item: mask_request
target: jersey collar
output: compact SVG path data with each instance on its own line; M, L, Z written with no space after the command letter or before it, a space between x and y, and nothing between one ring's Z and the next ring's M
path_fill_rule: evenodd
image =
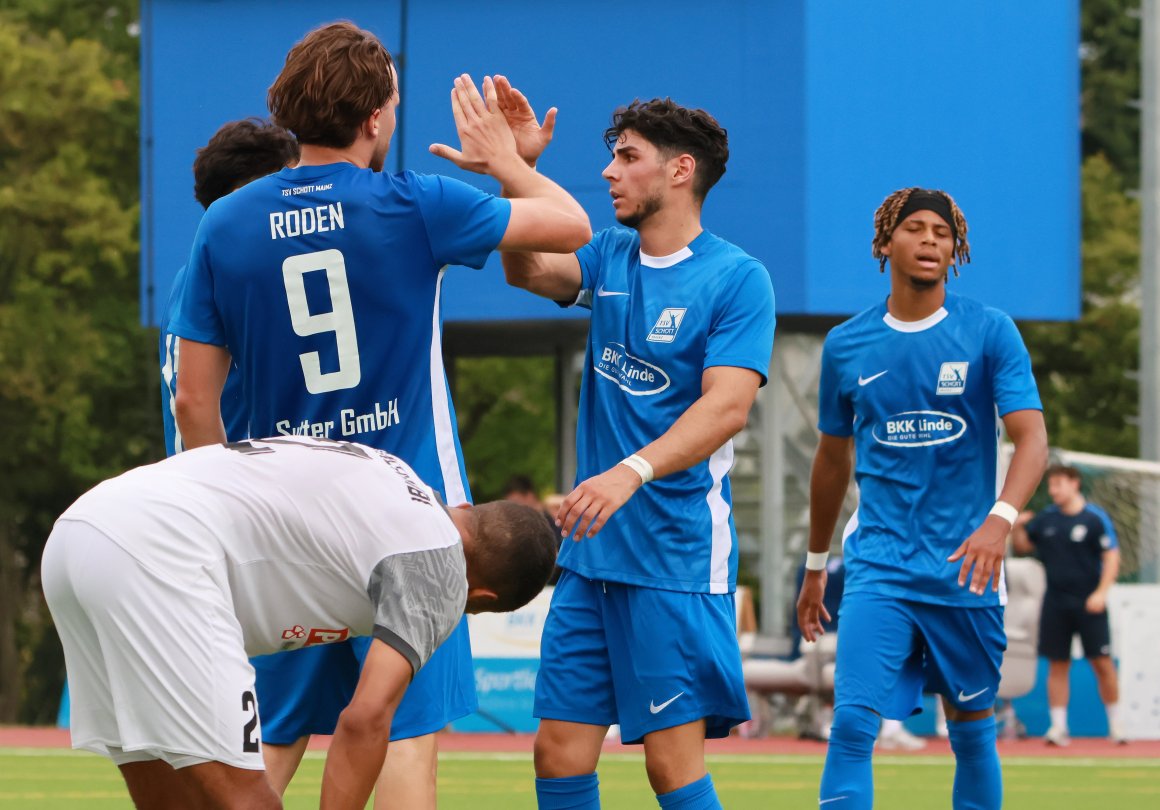
M886 302L882 304L883 312L882 321L890 328L895 331L905 333L916 333L925 331L934 327L948 316L947 306L950 302L949 293L943 306L930 315L918 321L903 321L898 319L889 312Z
M642 266L654 268L669 268L694 255L693 247L707 238L708 231L702 229L701 233L688 245L673 253L665 256L654 256L647 254L642 250L638 248L639 260Z

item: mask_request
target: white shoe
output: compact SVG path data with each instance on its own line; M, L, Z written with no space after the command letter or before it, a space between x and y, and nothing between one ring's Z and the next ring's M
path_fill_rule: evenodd
M925 740L912 734L904 728L899 728L898 730L888 734L881 734L875 746L881 750L890 750L913 751L924 749L927 744Z
M1053 726L1047 730L1044 738L1048 746L1066 747L1071 743L1067 729Z
M1109 740L1113 743L1119 745L1125 745L1128 741L1118 723L1114 723L1109 725Z

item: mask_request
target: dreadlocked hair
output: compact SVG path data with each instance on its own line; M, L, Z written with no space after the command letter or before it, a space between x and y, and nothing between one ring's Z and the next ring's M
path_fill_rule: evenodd
M912 193L925 190L917 186L898 190L889 195L878 208L874 216L875 233L872 242L872 255L880 261L880 272L884 272L887 259L881 249L890 242L893 232L898 224L897 217L909 199ZM934 189L934 193L941 195L946 201L951 209L955 234L955 243L953 252L954 260L952 267L955 277L959 277L958 266L970 263L970 247L967 238L967 223L962 212L950 195L939 189Z

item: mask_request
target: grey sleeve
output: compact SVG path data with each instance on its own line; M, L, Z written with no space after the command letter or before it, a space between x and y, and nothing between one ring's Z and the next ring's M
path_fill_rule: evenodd
M371 573L367 589L375 610L373 636L395 649L407 658L416 672L427 662L437 647L450 636L465 611L467 588L465 560L461 544L456 544L445 548L411 552L389 556L381 560Z

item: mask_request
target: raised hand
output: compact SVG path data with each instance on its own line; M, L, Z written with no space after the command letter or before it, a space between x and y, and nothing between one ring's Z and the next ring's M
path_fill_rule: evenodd
M515 137L499 107L495 85L490 76L484 79L482 97L469 75L463 74L455 79L451 95L451 106L461 145L459 150L444 144L433 144L428 148L431 153L449 160L459 167L477 173L493 175L504 160L517 158Z
M515 138L518 153L530 166L534 167L538 159L552 139L557 115L557 108L553 107L546 113L542 123L538 121L535 113L526 97L518 89L514 88L505 76L497 75L495 81L499 109L503 114Z
M1009 524L1003 518L990 514L981 526L968 537L948 559L948 563L962 560L958 581L960 587L966 585L970 576L970 592L977 595L983 594L988 586L992 584L992 590L998 591L1002 565L1006 550L1006 538L1009 531Z

